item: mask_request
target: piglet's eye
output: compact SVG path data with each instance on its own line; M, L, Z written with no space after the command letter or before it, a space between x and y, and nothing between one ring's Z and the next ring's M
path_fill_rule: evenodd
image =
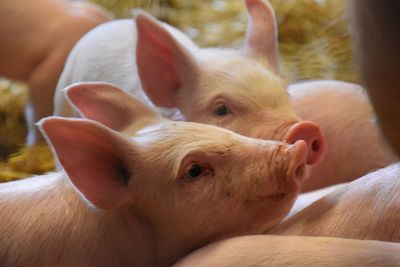
M225 105L221 105L219 106L214 110L214 114L218 116L224 116L229 114L230 113L231 113L229 108Z
M194 180L203 174L204 170L204 167L200 165L196 164L192 164L185 170L185 174L184 175L186 179L190 181L190 180Z

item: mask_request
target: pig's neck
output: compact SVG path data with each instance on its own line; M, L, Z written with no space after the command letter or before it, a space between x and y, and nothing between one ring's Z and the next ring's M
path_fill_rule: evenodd
M29 179L20 182L10 183L9 188L0 186L0 196L2 200L0 204L0 217L4 219L0 228L0 239L4 237L4 241L0 242L0 251L8 251L9 255L15 255L16 259L2 259L0 252L0 266L150 266L155 266L154 247L155 238L146 223L141 220L133 211L122 210L114 211L106 211L91 207L80 197L66 177L59 173ZM2 231L9 231L7 235L2 234ZM15 262L23 262L19 265Z
M107 266L147 266L156 267L168 266L180 258L187 254L193 239L188 238L184 239L177 229L164 229L163 224L160 230L155 229L154 225L143 217L132 207L125 207L118 210L108 211L100 210L93 207L88 207L74 191L70 189L70 193L75 198L77 202L81 203L80 208L85 219L93 221L93 223L87 223L81 228L82 232L78 234L77 245L81 240L82 235L88 235L88 238L98 241L93 246L100 242L104 244L103 248L104 254L112 256L115 260L110 262ZM99 233L103 233L103 240L100 240Z
M87 223L82 224L81 232L76 233L75 246L79 246L82 241L82 236L86 237L88 242L93 242L90 246L97 247L101 244L97 251L93 256L97 258L101 255L107 255L100 261L107 264L103 266L157 266L157 255L154 255L155 247L155 240L154 235L147 222L137 215L134 210L130 208L126 208L110 211L100 210L85 203L77 193L73 190L69 190L71 197L75 198L79 206L75 216L81 216L87 220ZM95 258L88 260L88 266L93 266L92 263ZM86 252L81 256L85 257Z

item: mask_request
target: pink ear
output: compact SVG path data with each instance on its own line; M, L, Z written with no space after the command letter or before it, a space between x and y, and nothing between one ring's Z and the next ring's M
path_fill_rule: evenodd
M41 120L39 124L48 141L52 147L60 163L69 177L71 181L76 187L91 203L100 208L105 209L109 209L118 207L126 203L130 197L128 187L129 180L133 174L132 172L133 158L137 149L136 146L125 137L96 122L84 119L72 119L51 117ZM127 155L129 155L129 165L127 165Z
M246 6L249 15L249 19L246 36L246 47L249 52L253 54L264 56L275 69L276 71L279 67L277 35L277 28L273 9L269 3L265 0L245 0Z
M110 128L120 131L136 120L141 117L159 117L159 114L154 111L150 108L134 97L121 89L111 84L98 82L94 82L90 83L80 83L74 84L65 89L67 97L71 103L84 117L98 121Z
M155 105L162 107L172 108L177 106L177 98L178 92L189 79L193 79L196 69L196 65L194 59L188 50L181 45L162 25L147 15L141 13L136 16L136 25L138 34L137 41L136 57L139 75L143 89Z

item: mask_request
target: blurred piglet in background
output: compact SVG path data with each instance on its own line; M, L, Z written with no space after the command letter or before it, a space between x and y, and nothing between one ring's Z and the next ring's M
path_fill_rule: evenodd
M93 88L83 83L69 88L66 93L72 103L86 119L79 119L52 117L43 119L39 124L65 173L61 172L0 184L0 216L2 220L0 228L0 265L4 267L35 266L167 266L186 254L206 244L230 236L262 233L277 224L287 213L299 192L304 176L308 149L304 141L298 141L291 145L280 142L248 138L218 127L188 122L174 122L166 119L120 89L110 85Z
M77 116L62 95L62 89L76 82L95 81L109 82L115 84L140 98L145 103L161 112L164 116L175 119L183 116L185 120L217 125L247 136L284 141L290 143L303 139L308 146L307 165L318 164L312 171L304 189L309 190L357 178L374 168L382 167L393 161L391 153L387 151L372 120L373 116L368 99L362 92L359 86L338 82L318 82L293 85L287 91L287 83L278 73L279 66L276 25L274 11L266 0L245 0L249 18L245 48L240 50L216 48L199 49L191 40L178 30L159 22L147 15L139 13L134 20L119 20L104 24L85 35L74 48L69 57L57 87L55 99L55 115L64 116ZM371 152L366 152L366 143ZM178 112L169 108L179 108ZM327 145L327 154L324 160Z
M53 101L55 89L67 57L75 43L87 32L98 25L111 19L111 15L107 11L92 3L79 1L72 2L63 0L20 0L16 1L0 1L0 59L0 76L15 80L19 80L27 83L29 87L29 96L25 111L28 128L27 144L31 145L43 141L42 136L35 125L38 120L53 113Z

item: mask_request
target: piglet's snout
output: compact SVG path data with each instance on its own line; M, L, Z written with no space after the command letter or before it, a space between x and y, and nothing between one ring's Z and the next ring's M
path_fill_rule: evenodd
M326 150L326 141L324 135L319 127L315 123L308 121L301 121L292 126L284 138L284 141L290 144L293 144L299 140L303 140L308 148L307 157L307 164L312 165L317 163L321 161L325 154Z
M281 143L276 146L272 158L269 158L269 168L267 178L264 177L257 185L257 189L256 197L264 197L266 196L280 199L288 193L297 192L302 183L305 179L306 175L306 167L308 151L308 147L305 141L300 140L292 144L287 144Z
M287 173L288 179L294 179L302 183L306 175L306 166L308 155L308 147L306 142L302 140L300 140L295 142L292 146L290 150L291 158L288 169Z

